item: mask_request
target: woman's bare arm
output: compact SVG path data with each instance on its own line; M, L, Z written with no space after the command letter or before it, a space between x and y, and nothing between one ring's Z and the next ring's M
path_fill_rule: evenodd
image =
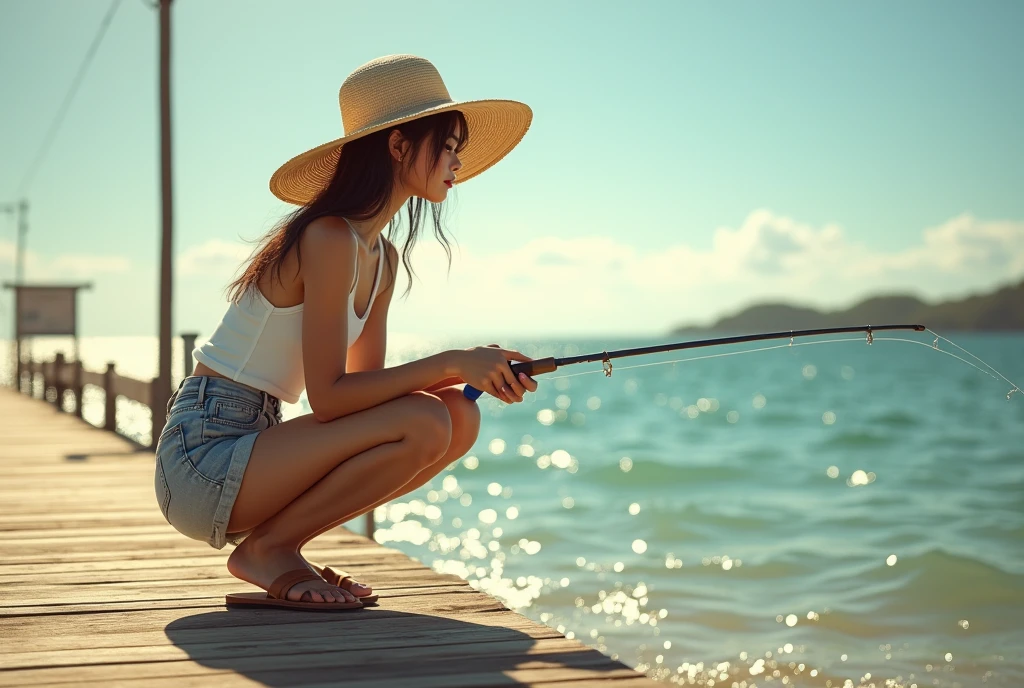
M304 302L302 332L302 346L307 396L314 416L323 423L432 386L440 381L457 376L451 351L447 351L390 368L346 373L348 330L347 298L354 278L357 252L357 240L343 219L326 217L313 220L300 241Z

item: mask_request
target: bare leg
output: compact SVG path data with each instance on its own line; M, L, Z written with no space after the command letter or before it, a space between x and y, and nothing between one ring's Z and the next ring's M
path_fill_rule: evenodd
M450 464L465 454L477 440L480 424L480 412L477 404L465 398L460 387L450 387L432 393L446 404L452 423L451 441L446 452L434 462L419 472L408 482L376 503L365 506L359 511L345 517L337 522L327 524L322 528L304 538L300 544L300 548L317 536L345 522L371 511L377 507L423 486ZM359 596L368 595L373 591L370 586L353 581L351 590Z
M423 393L415 393L323 424L306 415L269 428L258 435L230 520L228 532L253 531L230 555L227 568L235 576L266 589L283 572L307 565L297 550L308 534L377 502L398 490L446 452L451 438L451 420L444 404L436 397ZM308 591L313 602L352 600L354 596L321 580L297 585L287 596L295 601Z
M427 466L403 486L377 503L369 505L337 522L326 526L302 539L301 547L319 535L347 521L362 515L381 505L406 494L424 485L452 462L464 455L476 441L479 433L480 421L480 411L476 403L465 398L460 387L450 387L432 393L444 402L448 410L452 426L451 439L447 451L433 463Z

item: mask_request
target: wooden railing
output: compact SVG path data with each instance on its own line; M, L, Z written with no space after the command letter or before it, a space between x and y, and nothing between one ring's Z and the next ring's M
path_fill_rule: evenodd
M83 368L81 361L67 361L64 353L59 352L53 361L19 361L16 366L14 389L34 395L36 374L42 374L42 399L47 400L49 390L55 390L54 402L58 410L63 411L63 401L66 391L71 390L74 396L76 417L83 418L83 392L85 385L93 385L104 389L105 395L104 429L117 432L116 412L118 396L137 402L150 408L152 417L152 430L149 448L153 449L165 424L165 409L169 392L157 393L157 378L141 380L116 373L115 363L109 361L104 372L89 371ZM184 353L184 376L192 375L193 365L192 353L198 333L181 333ZM27 389L22 376L28 375ZM154 398L155 393L162 398Z
M124 397L150 407L153 418L153 427L149 448L153 450L165 423L164 410L167 400L162 398L154 409L153 391L156 387L157 379L141 380L125 376L116 372L115 363L109 361L105 372L95 372L84 369L80 361L67 362L64 353L57 353L53 361L28 361L20 364L14 388L34 396L34 380L37 373L43 376L42 399L46 400L48 391L54 389L54 402L58 410L63 411L63 399L67 390L73 390L75 402L75 416L82 418L83 402L83 391L86 384L103 388L105 395L105 412L103 429L117 432L116 415L117 397ZM196 335L183 335L185 342L186 377L192 374L192 350ZM374 514L371 510L364 517L365 534L372 540L375 531ZM27 386L21 378L28 372Z
M141 380L121 375L116 372L115 363L109 362L104 372L96 372L84 369L80 360L67 362L64 353L57 353L53 361L28 361L21 364L19 377L28 374L27 386L20 378L15 387L33 396L35 375L42 374L42 399L47 400L49 390L54 390L54 402L58 410L63 410L63 399L67 390L72 390L75 401L75 415L82 419L83 407L83 392L85 385L93 385L103 388L105 395L105 406L104 429L116 432L116 402L119 395L152 408L152 390L157 380ZM154 447L158 434L156 428L163 425L163 419L158 412L154 412L154 431L149 448Z

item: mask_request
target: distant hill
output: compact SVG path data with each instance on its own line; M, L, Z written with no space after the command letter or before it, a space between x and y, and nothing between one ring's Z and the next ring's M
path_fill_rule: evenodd
M961 300L929 304L915 297L902 295L872 297L842 311L821 311L811 308L772 303L753 305L734 315L721 318L711 326L678 326L671 331L672 335L703 331L752 333L761 331L821 328L851 325L898 324L922 324L932 329L950 331L1013 331L1024 330L1024 280L1018 284L1002 288L992 293L972 296Z

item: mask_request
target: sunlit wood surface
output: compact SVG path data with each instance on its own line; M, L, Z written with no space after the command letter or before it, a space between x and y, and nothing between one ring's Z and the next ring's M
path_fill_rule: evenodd
M454 576L438 574L400 553L341 528L321 536L303 551L316 561L344 568L373 586L381 596L379 607L338 614L277 610L228 610L224 605L225 592L259 590L228 575L224 565L231 546L220 551L180 535L161 518L153 492L153 455L110 432L100 430L41 401L0 388L0 685L207 686L512 686L647 685L654 683L621 663L518 614Z

